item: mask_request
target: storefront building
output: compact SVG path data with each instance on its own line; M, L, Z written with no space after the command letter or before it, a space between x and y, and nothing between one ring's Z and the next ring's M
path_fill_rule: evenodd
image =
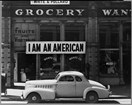
M122 1L82 1L84 2L76 1L71 1L60 4L61 3L56 4L48 5L43 2L35 2L38 4L33 4L29 1L13 1L3 3L3 17L2 26L3 34L2 38L3 44L3 58L2 62L3 66L3 72L7 72L7 82L9 87L13 85L14 81L21 82L21 71L23 70L27 75L27 79L31 80L34 79L41 79L41 71L45 70L46 73L48 68L53 68L54 65L58 65L59 71L74 70L79 71L83 73L89 78L100 82L104 84L108 84L115 85L127 83L131 80L131 3ZM56 49L62 50L58 53L51 52L52 46L51 44L55 45L55 43L58 43ZM55 74L51 72L49 78ZM44 52L40 52L42 46ZM30 44L26 44L27 41Z

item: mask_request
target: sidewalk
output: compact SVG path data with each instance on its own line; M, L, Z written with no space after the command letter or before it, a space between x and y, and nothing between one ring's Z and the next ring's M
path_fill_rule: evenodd
M20 97L22 93L22 92L24 89L25 83L17 83L13 84L16 86L12 89L10 88L11 89L7 89L7 95L1 94L1 100L4 101L12 101L10 100L17 101L22 101ZM112 95L108 98L112 99L116 99L127 98L131 98L131 85L126 85L128 86L122 85L118 86L111 86Z
M111 86L112 93L113 97L116 97L114 98L119 97L122 98L120 97L125 98L131 98L131 85L116 85L114 86L115 85Z
M22 99L20 97L22 93L22 91L23 91L25 87L25 83L14 83L14 87L12 88L7 88L7 92L6 95L3 93L1 93L1 101L13 101L11 100L16 101L22 101Z

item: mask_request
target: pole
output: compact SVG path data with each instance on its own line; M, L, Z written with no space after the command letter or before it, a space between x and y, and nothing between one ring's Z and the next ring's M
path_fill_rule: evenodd
M2 1L0 1L0 58L2 58L2 46L1 48L2 44L2 39L1 41L2 37ZM0 63L0 69L1 71L0 72L2 73L2 63ZM0 59L0 62L3 62L1 60L3 59ZM1 77L0 75L0 79L1 81Z

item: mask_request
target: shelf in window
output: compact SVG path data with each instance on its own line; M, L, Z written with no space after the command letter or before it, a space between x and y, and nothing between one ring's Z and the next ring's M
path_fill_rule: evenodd
M121 49L117 48L104 48L100 49L101 51L110 50L115 51L119 51Z
M119 77L119 75L117 74L101 74L100 72L99 77L108 77L112 78L115 77Z

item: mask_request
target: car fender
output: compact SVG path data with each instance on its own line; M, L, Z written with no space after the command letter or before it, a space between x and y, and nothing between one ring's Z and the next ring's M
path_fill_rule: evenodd
M27 89L22 92L23 98L26 99L27 98L29 94L34 93L34 92L39 94L42 100L46 100L55 99L55 90L54 89L50 89L36 88L29 88L31 89Z
M108 89L95 86L91 86L93 87L89 87L84 90L83 95L83 99L87 98L86 97L86 94L91 91L95 91L98 95L99 98L105 98L109 97L109 93Z

